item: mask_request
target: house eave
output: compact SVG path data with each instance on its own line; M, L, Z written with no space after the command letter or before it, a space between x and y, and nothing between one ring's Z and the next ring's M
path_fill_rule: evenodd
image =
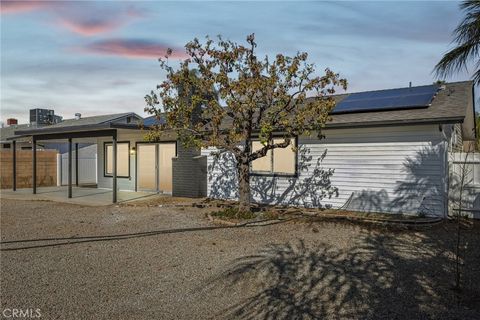
M404 120L378 121L365 122L349 123L326 123L325 129L350 128L380 127L397 126L421 125L436 124L449 124L462 123L465 117L445 117L447 118L426 119Z

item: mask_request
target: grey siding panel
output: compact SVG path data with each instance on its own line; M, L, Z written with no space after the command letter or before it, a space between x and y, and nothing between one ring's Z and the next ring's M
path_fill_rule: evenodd
M299 177L252 176L251 182L253 200L262 203L293 205L312 207L328 207L339 208L343 206L353 210L381 212L444 215L446 202L445 191L445 144L442 133L437 126L420 126L329 130L325 131L326 139L320 140L309 137L299 137L298 167ZM237 178L234 158L226 152L215 156L216 149L203 149L202 154L208 157L208 170L207 193L210 198L233 199L237 198Z

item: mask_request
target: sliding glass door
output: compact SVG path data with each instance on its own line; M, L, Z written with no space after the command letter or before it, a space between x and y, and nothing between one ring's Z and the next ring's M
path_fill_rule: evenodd
M157 181L156 158L156 144L138 144L137 151L137 189L144 191L157 191Z
M176 156L176 143L167 142L169 143L139 143L137 149L137 189L141 191L155 191L165 193L172 193L172 179L173 173L172 158Z

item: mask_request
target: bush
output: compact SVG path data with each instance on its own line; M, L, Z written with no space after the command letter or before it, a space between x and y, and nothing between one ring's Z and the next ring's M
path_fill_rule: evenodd
M215 217L225 218L234 219L252 219L256 217L257 216L253 213L249 211L240 211L236 208L230 207L231 208L226 208L222 210L215 212L214 211L211 215Z

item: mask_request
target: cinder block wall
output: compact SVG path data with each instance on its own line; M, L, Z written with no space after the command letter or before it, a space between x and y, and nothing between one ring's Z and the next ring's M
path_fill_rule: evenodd
M201 197L205 197L207 193L207 157L201 155L199 149L189 149L185 148L178 142L177 149L177 157L173 159L173 178L172 195L179 197L190 197L194 198Z

